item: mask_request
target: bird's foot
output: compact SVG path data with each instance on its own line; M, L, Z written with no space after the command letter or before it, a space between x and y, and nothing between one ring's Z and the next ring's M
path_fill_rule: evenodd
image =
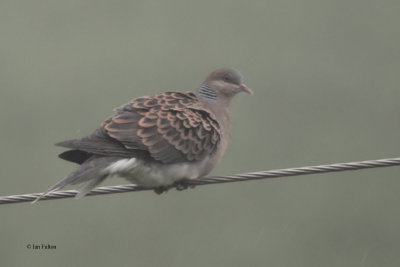
M172 188L171 184L170 186L161 186L153 189L156 194L160 195L167 192L168 190Z
M172 188L174 188L179 191L182 191L190 188L190 189L195 187L195 185L188 184L187 182L188 180L186 179L184 180L178 181L170 185L165 186L161 186L153 189L155 193L159 195L165 193L171 189Z
M195 185L188 184L188 180L186 179L184 180L178 181L173 184L173 186L177 189L175 190L181 191L185 190L190 188L190 189L195 187Z

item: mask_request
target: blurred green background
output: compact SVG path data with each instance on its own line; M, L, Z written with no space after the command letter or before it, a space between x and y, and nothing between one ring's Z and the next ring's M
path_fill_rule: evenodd
M92 132L116 107L135 97L154 94L168 90L195 90L208 73L217 67L230 66L241 70L248 86L254 90L256 96L239 95L232 106L233 141L221 165L213 171L215 175L400 156L400 2L396 0L367 1L361 0L183 1L43 1L21 1L1 0L0 5L0 160L0 195L42 192L73 170L76 166L56 158L62 149L52 145L57 141L81 137ZM150 191L73 199L4 205L0 207L0 266L344 266L400 266L400 167L357 171L198 187L184 192L171 191L159 197ZM28 250L27 244L48 244L57 246L56 250ZM124 184L125 180L116 177L103 185Z

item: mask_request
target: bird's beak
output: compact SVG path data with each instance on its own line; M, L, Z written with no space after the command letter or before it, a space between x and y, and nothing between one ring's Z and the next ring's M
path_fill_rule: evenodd
M246 84L241 83L240 86L240 87L242 90L242 91L247 93L251 95L252 95L254 94L252 90L245 85Z

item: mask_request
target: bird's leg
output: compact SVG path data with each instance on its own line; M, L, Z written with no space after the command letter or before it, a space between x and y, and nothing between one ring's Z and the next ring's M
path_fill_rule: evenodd
M160 186L153 189L155 193L159 195L166 192L173 187L170 185L168 186Z
M170 185L164 186L160 186L153 189L155 193L159 195L168 191L172 188L176 188L176 190L181 191L191 188L194 188L195 186L188 183L188 179L184 179L176 182Z
M181 180L174 183L173 186L177 189L175 190L182 191L190 188L194 188L195 186L196 185L192 185L188 183L188 179L183 179L185 180Z

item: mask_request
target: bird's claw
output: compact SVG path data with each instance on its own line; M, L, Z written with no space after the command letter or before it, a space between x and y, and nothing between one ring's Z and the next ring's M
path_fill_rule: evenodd
M161 186L153 189L156 194L161 195L161 194L166 192L172 187L170 186Z
M181 181L175 182L174 185L176 189L176 190L181 191L191 188L194 188L195 186L196 185L191 185L187 183L187 180L183 180Z
M172 188L174 188L179 191L182 191L190 188L190 189L195 187L195 185L188 184L187 181L188 180L180 180L182 181L178 181L171 185L165 186L161 186L153 189L155 193L159 195L168 191Z

